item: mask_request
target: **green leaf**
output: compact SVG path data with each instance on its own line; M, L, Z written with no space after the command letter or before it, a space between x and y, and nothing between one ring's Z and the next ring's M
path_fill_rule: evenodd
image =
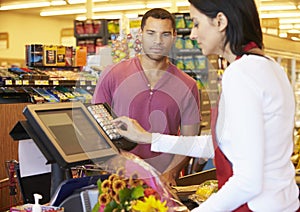
M127 201L130 200L131 194L131 190L127 188L125 188L120 191L119 192L119 196L121 204L124 204L126 200Z
M109 212L113 211L114 208L112 207L108 204L104 209L104 212Z
M101 188L102 182L100 178L97 180L97 184L99 195L102 194L102 189Z
M109 212L114 211L112 210L118 207L118 205L115 201L111 201L109 204L108 203L104 209L104 212Z
M132 199L137 199L144 196L144 188L142 186L138 186L134 188L131 194Z
M100 208L100 205L98 201L94 206L92 210L92 212L98 212Z

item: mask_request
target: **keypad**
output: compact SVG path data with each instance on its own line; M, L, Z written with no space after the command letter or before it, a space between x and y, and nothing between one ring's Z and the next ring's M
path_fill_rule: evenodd
M98 104L96 105L91 105L87 107L89 111L99 124L101 127L109 137L112 140L116 140L120 138L122 138L121 137L120 133L119 135L115 127L111 122L112 119L113 121L113 118L111 114L103 104Z

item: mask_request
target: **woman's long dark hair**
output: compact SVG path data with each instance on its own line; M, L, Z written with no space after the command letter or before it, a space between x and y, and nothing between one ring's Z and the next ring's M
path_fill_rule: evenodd
M188 0L198 11L211 18L215 18L219 12L224 13L228 20L228 25L226 29L226 38L224 46L229 42L231 51L235 54L239 56L243 54L243 46L252 41L256 43L259 48L263 49L263 40L259 16L254 0Z

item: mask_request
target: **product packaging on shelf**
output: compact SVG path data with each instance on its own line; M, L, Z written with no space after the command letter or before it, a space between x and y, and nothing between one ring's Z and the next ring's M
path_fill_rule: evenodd
M27 45L25 45L25 49L26 65L30 67L49 66L73 66L73 47L71 46L66 46L58 45L60 46L53 45L31 44Z
M26 58L26 65L29 66L42 66L43 64L43 45L41 44L30 44L25 46L26 52L25 56Z
M206 66L207 61L206 57L202 55L195 55L194 58L195 68L198 70L202 70L207 69L207 64Z
M56 61L57 57L56 58L57 50L57 46L51 45L44 45L43 50L43 65L46 66L56 66L57 64L57 59Z
M176 29L179 29L177 28L181 29L186 28L186 26L184 18L184 14L176 14L175 17Z
M65 47L65 66L72 66L73 60L73 47L69 46L71 47Z
M74 60L74 66L84 66L86 65L87 57L87 48L85 47L76 47L75 51Z
M84 34L84 22L80 21L76 21L75 24L75 33L81 35L79 34Z
M95 34L99 34L101 31L102 24L101 20L93 20L93 33Z
M57 66L65 66L66 64L65 56L66 54L66 47L64 46L57 46Z
M89 19L85 21L84 24L84 30L85 34L93 34L94 32L93 25L93 21Z

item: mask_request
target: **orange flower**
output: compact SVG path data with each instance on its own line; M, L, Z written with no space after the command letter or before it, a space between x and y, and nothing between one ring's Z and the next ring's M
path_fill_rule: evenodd
M137 173L135 173L131 175L129 179L129 182L128 183L130 187L136 187L140 185L143 185L144 183L144 181L139 179L139 177Z
M117 193L112 189L111 188L108 192L108 193L111 197L115 197L118 193Z
M143 185L144 183L144 181L139 179L134 179L130 178L129 181L129 183L127 183L131 186L129 187L136 187L140 185Z
M109 180L104 180L101 185L101 189L103 193L104 191L104 193L109 191L109 190L111 186L111 181Z
M112 185L113 190L118 193L118 192L126 187L126 184L124 180L115 180Z
M104 205L108 204L111 200L111 198L109 194L107 193L103 193L99 195L98 200L100 204L100 205Z
M114 182L112 181L117 180L121 178L116 174L111 174L108 179L109 181Z
M118 193L114 193L114 195L112 195L113 199L115 200L117 204L121 204L119 194Z

